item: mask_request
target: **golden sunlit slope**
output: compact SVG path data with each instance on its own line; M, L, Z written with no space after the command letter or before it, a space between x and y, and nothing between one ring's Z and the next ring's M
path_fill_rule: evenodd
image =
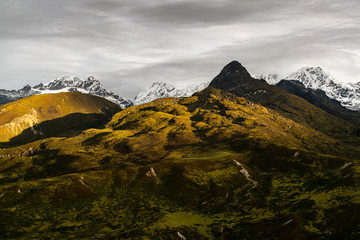
M90 95L74 92L68 92L64 93L40 95L36 95L0 106L0 142L7 142L19 135L25 130L30 128L35 135L47 134L39 130L34 127L45 121L50 121L56 119L60 119L72 114L95 114L109 117L120 110L119 106L102 98ZM74 122L67 118L69 129L73 126ZM66 127L66 123L60 124L64 127L63 131L67 130ZM53 128L57 128L60 126L53 126Z
M277 113L241 97L211 87L188 98L164 98L145 104L128 108L114 115L105 128L89 129L73 136L59 136L33 141L24 145L0 149L0 239L179 239L178 232L188 239L272 239L359 239L358 229L360 204L359 193L359 155L352 154L343 143L313 129L286 118Z
M239 97L214 88L209 88L191 97L178 99L169 98L156 100L148 104L130 107L115 115L107 126L115 130L104 139L108 146L113 146L124 152L146 151L155 149L172 148L197 143L215 143L231 141L233 145L250 144L270 144L326 153L335 153L343 150L338 141L309 127L302 125L273 112L269 112L266 108Z

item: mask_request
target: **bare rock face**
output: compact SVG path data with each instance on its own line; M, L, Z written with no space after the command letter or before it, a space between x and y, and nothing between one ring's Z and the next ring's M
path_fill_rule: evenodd
M227 65L223 68L219 75L214 78L210 84L210 86L220 89L229 91L241 89L245 90L250 89L264 85L267 83L263 80L257 80L253 78L245 68L240 63L236 61L232 61Z
M145 174L149 177L151 177L156 178L157 176L157 175L153 167L149 168L151 169Z

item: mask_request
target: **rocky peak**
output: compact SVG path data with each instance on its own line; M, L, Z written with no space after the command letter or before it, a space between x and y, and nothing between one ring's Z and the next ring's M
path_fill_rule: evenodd
M241 65L242 64L237 61L232 61L224 67L220 73L220 75L235 75L239 77L244 77L248 78L250 77L251 79L251 76L248 72L246 68Z
M94 76L90 76L86 79L89 81L95 82L93 81L99 82Z
M84 81L79 78L80 77L74 77L64 76L55 79L49 82L44 85L44 88L48 90L57 90L62 89L68 87L76 87L82 83Z
M34 89L41 90L45 90L45 87L43 83L41 83L33 87Z
M210 86L220 89L226 90L230 91L235 90L242 88L244 90L248 90L266 84L266 82L257 80L253 78L245 68L240 63L236 61L232 61L224 67L220 73L214 78L210 84Z
M26 93L30 91L31 91L32 88L31 87L28 83L26 86L25 86L21 89L19 90L22 92Z

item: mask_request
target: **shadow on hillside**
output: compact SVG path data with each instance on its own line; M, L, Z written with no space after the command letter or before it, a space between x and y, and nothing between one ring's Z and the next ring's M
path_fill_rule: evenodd
M8 142L0 143L0 147L12 147L22 145L31 142L46 138L53 137L71 137L76 136L86 129L93 128L103 128L106 123L110 120L111 116L102 114L93 114L73 113L60 118L55 119L42 122L32 127L26 129L20 134L14 137Z

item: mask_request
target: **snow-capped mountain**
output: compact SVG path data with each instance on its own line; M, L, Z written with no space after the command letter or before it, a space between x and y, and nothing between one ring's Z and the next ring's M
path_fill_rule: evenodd
M150 102L158 98L171 97L188 97L192 95L194 93L202 90L209 86L209 82L205 82L198 84L194 84L183 87L175 87L169 84L161 82L155 82L141 92L135 97L134 102L135 105L139 105L145 103Z
M10 91L6 90L0 90L0 104L17 100L28 96L40 94L44 94L64 92L80 92L97 96L104 98L119 105L120 107L125 108L133 105L132 101L125 99L114 93L106 90L103 86L98 80L91 76L87 80L83 80L78 77L70 77L66 76L64 77L60 77L45 84L40 84L33 87L27 86L20 90L14 90Z
M268 84L275 85L281 80L278 74L263 74L259 75L254 75L253 78L257 79L261 79L265 80Z
M296 80L302 82L307 88L316 89L322 88L325 86L335 84L336 81L334 77L332 77L329 73L325 72L322 68L318 67L304 67L294 72L285 78L285 80Z
M22 98L37 94L39 94L39 92L35 90L34 91L30 85L27 85L22 88L23 89L17 90L10 90L0 89L0 104L2 104L10 102L15 101Z
M302 82L306 88L317 89L324 91L329 98L334 99L338 101L345 107L349 109L357 111L360 110L360 82L354 84L352 83L346 84L338 82L335 78L321 68L319 67L304 67L286 77L285 80L296 80Z

